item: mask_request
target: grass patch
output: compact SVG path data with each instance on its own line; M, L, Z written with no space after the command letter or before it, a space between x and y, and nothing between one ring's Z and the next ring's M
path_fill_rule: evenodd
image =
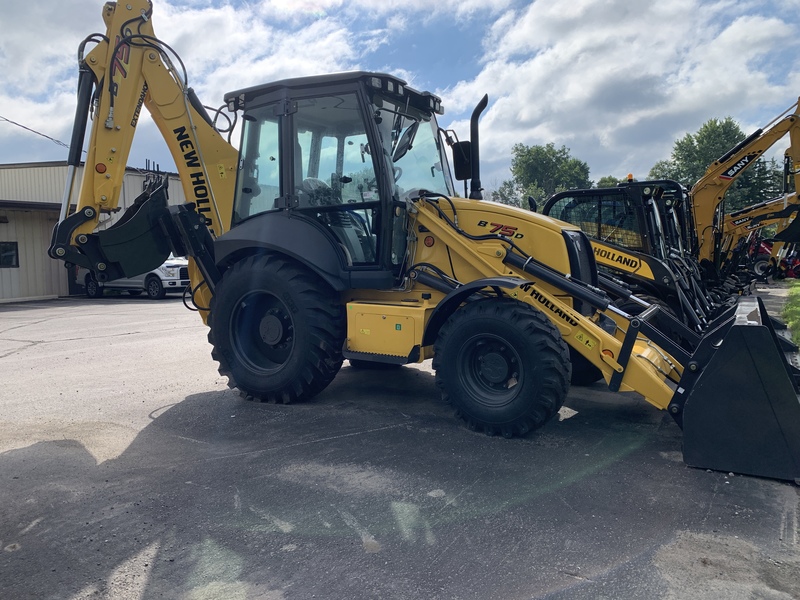
M800 281L796 280L792 280L790 286L786 304L784 306L782 317L791 333L793 342L800 345Z

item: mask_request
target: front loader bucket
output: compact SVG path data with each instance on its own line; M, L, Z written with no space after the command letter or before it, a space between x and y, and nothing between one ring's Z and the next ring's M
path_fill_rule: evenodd
M700 373L692 383L682 411L684 461L690 466L785 480L800 481L800 402L798 398L797 369L788 364L760 297L742 298L726 325L709 334L710 359L705 365L694 362ZM694 357L705 352L695 352Z

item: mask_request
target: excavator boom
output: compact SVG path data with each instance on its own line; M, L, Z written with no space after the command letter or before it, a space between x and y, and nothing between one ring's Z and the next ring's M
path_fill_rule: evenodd
M724 232L722 208L726 192L741 174L756 162L771 147L788 134L790 146L785 153L786 160L792 165L800 165L800 99L798 102L779 115L763 128L756 131L709 166L704 175L693 186L690 193L692 213L698 240L697 254L700 261L707 261L717 267L721 264L720 246ZM796 190L800 182L800 170L791 168Z

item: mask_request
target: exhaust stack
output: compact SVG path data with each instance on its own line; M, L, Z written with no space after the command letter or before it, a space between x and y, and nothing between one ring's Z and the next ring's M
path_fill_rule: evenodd
M480 115L488 104L488 95L484 95L474 110L471 116L470 125L471 159L471 178L469 199L483 199L480 177L479 135L479 128L478 123Z

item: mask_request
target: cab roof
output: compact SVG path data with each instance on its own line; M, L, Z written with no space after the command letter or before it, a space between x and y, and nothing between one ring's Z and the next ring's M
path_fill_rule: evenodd
M263 96L270 95L283 91L289 95L312 95L317 88L335 87L341 85L362 83L371 89L387 94L409 99L410 103L417 108L443 114L441 98L429 92L421 92L407 86L405 81L393 75L378 72L352 71L320 75L285 79L246 88L226 93L224 99L230 111L242 109L253 100Z

